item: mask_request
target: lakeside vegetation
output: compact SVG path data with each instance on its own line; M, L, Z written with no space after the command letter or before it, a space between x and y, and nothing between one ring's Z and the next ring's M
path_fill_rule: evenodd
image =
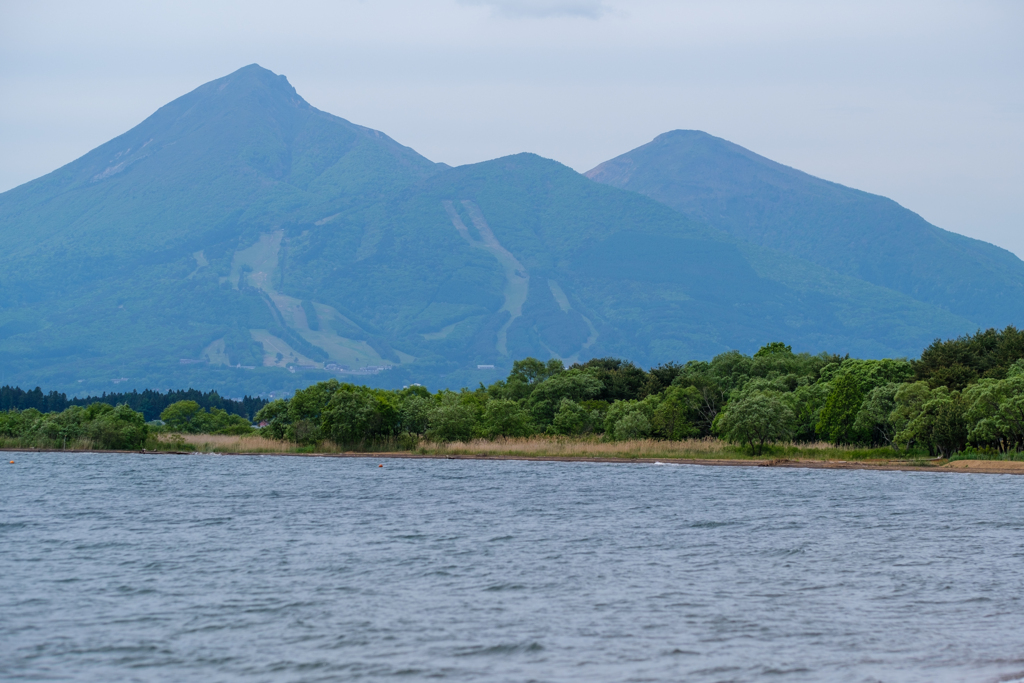
M672 441L652 438L617 441L607 441L599 436L563 436L535 435L527 437L478 438L467 441L435 442L421 436L414 446L406 439L378 440L355 451L327 440L311 445L301 445L291 441L255 435L234 436L226 435L166 433L157 434L156 440L164 449L189 452L232 454L258 454L329 455L349 453L405 453L427 456L468 456L530 458L590 459L733 460L763 461L744 448L715 437ZM849 446L834 446L825 442L803 443L790 442L769 447L773 459L798 460L888 461L895 457L891 449L866 449Z
M5 385L0 391L0 447L15 448L129 450L158 447L157 436L161 431L158 419L165 414L173 419L186 422L208 433L241 434L254 432L250 420L268 401L257 397L246 397L240 401L222 398L216 391L202 392L193 389L163 393L151 390L140 392L114 393L69 399L65 394L53 391L45 393L39 388L29 391Z
M646 371L622 359L595 359L567 368L557 359L544 362L530 357L516 362L507 378L473 390L431 392L419 385L391 391L326 380L263 406L254 417L259 429L240 416L190 400L173 402L161 412L162 425L153 427L127 405L114 407L100 403L44 414L34 409L0 413L0 439L6 445L58 447L89 441L96 448L170 448L262 452L414 451L425 454L567 455L618 457L836 457L838 448L844 459L887 458L957 458L1024 459L1024 333L1010 327L931 344L915 362L904 359L861 360L829 354L794 353L785 343L770 343L751 356L732 351L708 361L663 364Z
M0 390L0 411L36 409L42 413L61 412L71 406L86 406L96 403L105 403L111 406L126 405L143 414L146 421L156 420L167 407L174 403L187 400L195 402L204 409L217 408L231 414L251 419L268 401L257 396L246 396L240 400L225 399L216 391L203 392L193 389L162 392L153 390L104 393L100 395L68 398L65 393L54 391L44 393L40 387L27 391L18 387L4 386Z

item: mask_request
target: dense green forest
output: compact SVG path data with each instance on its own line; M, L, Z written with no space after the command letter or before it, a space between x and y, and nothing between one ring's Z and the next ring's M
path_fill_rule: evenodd
M28 392L16 387L4 386L0 391L0 439L6 446L54 448L79 447L117 450L160 447L152 439L156 432L147 422L166 416L176 421L174 426L183 431L199 429L209 433L243 434L254 431L249 421L268 401L255 397L246 397L240 401L224 399L215 391L203 392L193 389L163 393L151 390L141 392L115 393L69 399L65 394L53 391L44 394L40 387Z
M292 399L271 402L257 414L266 435L309 445L325 440L352 446L399 437L416 443L420 435L435 441L528 436L540 433L556 435L601 435L607 440L670 439L719 436L761 455L770 444L782 441L814 441L920 451L945 458L969 447L1003 453L1022 451L1024 441L1024 333L1010 327L931 344L917 362L900 359L862 360L828 354L794 354L788 345L772 342L749 357L733 350L711 360L663 364L647 371L620 359L595 359L565 368L560 360L542 361L530 358L516 362L508 378L474 390L430 392L418 385L391 392L328 381L298 391Z
M533 436L539 434L599 438L610 441L720 437L761 456L777 442L815 442L892 449L901 453L949 457L966 449L1014 458L1024 450L1024 333L1009 327L931 344L917 360L895 359L865 360L830 354L795 353L784 342L769 343L751 356L733 350L708 361L664 364L645 370L619 358L599 358L565 367L561 360L517 360L507 378L473 390L431 392L418 384L398 390L383 390L328 380L297 391L293 397L264 404L255 414L256 429L240 414L230 414L213 403L228 404L214 394L198 395L205 403L171 394L156 396L176 399L161 410L162 430L189 433L259 434L309 447L328 441L348 448L413 448L424 438L436 442ZM85 438L104 448L142 448L151 434L143 415L124 405L95 402L86 407L75 405L45 414L35 408L0 413L0 437L50 445Z
M60 412L71 406L87 406L97 402L116 406L124 404L134 410L142 413L146 421L156 420L167 407L179 401L194 401L203 409L217 408L231 414L251 419L268 401L262 398L245 396L241 401L223 398L215 391L203 392L193 389L162 392L151 390L116 393L104 393L99 396L89 396L69 399L66 394L55 391L44 393L39 386L29 392L18 387L5 386L0 389L0 411L35 409L41 413Z

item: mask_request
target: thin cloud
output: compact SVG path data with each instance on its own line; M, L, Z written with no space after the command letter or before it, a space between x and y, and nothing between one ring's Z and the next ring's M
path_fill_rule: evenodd
M553 17L576 17L592 19L598 19L609 11L608 3L603 0L459 0L460 4L489 7L496 14L508 17L546 18Z

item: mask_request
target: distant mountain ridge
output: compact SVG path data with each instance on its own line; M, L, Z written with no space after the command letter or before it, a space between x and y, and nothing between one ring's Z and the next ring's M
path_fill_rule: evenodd
M709 222L744 241L782 251L833 270L899 292L967 318L982 326L1015 324L1024 319L1024 263L1012 253L999 247L937 228L891 200L820 179L772 161L725 140L698 131L678 130L659 135L652 142L605 162L585 174L594 181L647 195L692 218Z
M0 233L7 247L0 272L0 358L8 382L93 393L106 389L203 387L229 397L292 388L332 375L352 381L458 387L495 380L516 358L557 356L569 362L613 354L645 365L707 357L734 348L750 352L768 341L785 340L801 350L847 352L868 356L915 355L935 337L967 332L996 321L972 316L929 283L931 299L876 283L775 242L737 234L743 220L674 205L608 184L632 182L619 159L594 182L558 163L527 153L455 168L432 162L381 133L317 110L302 99L284 78L252 64L171 102L134 128L55 172L0 195ZM638 158L633 176L642 179L657 169ZM1012 280L1014 265L1001 264Z

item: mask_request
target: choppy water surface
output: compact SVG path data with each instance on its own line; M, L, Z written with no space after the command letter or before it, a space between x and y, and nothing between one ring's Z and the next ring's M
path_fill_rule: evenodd
M332 681L336 680L571 681L1013 681L1024 675L1024 477L681 466L213 456L72 455L18 454L0 469L0 680L152 681Z

